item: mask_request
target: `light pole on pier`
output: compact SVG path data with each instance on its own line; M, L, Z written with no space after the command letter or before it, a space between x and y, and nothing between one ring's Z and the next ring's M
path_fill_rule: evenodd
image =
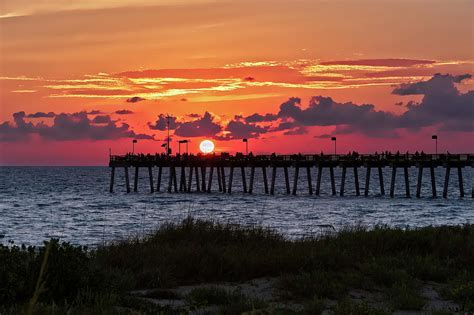
M334 141L334 155L338 154L337 153L337 138L335 137L331 137L331 141Z
M137 143L137 141L138 140L134 139L132 141L132 154L133 156L134 152L135 143Z
M432 135L432 139L435 140L435 153L437 156L438 152L438 136L436 135Z
M248 156L248 140L249 139L245 138L241 141L245 142L246 146L246 156Z

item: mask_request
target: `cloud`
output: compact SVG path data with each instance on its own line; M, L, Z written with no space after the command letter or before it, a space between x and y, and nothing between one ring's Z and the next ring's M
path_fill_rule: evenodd
M328 61L319 63L322 65L338 65L363 66L396 67L409 67L419 65L427 65L436 63L432 60L405 59L400 59L393 58L389 59L366 59L354 60L332 61Z
M35 124L24 121L27 116L24 111L13 114L14 125L4 121L0 126L0 141L14 141L27 140L30 136L34 134L44 139L64 141L71 140L107 140L123 138L148 139L154 140L153 136L145 134L138 134L131 130L129 124L123 124L119 125L107 115L97 116L92 120L88 118L88 113L84 111L76 113L63 113L55 115L53 123L51 126L41 123Z
M129 103L134 103L142 101L143 101L146 99L136 96L129 98L125 101Z
M135 113L133 111L124 109L125 110L118 110L114 113L116 114L121 115L127 115Z
M177 119L175 116L171 116L162 114L160 114L155 122L155 123L148 122L148 127L153 130L157 130L162 131L167 130L168 118L169 120L169 126L170 130L173 130L177 128L179 123L178 124Z
M214 117L208 112L205 112L203 116L191 121L178 123L174 134L178 136L185 137L213 137L222 131L222 126L218 123L214 121Z
M229 140L247 138L258 138L260 135L268 132L269 128L264 126L259 126L255 124L247 123L243 121L234 119L229 122L224 130L227 132L224 137L219 137L220 140Z
M281 104L278 113L255 114L242 118L247 122L264 122L279 121L279 124L269 131L284 131L287 135L304 133L306 130L302 127L317 126L336 126L335 134L344 134L357 132L372 137L397 137L397 129L404 128L414 131L427 126L440 126L441 130L464 131L474 131L473 119L474 115L474 91L470 91L464 94L460 93L455 84L472 77L468 74L455 76L449 75L436 74L427 81L422 81L409 84L403 84L395 88L392 93L398 95L423 95L423 98L419 104L409 100L406 104L407 111L400 115L396 115L386 111L378 111L373 104L356 104L351 102L341 103L334 101L331 97L315 96L311 98L307 107L303 109L300 98L293 97Z
M253 81L256 79L254 77L248 76L243 79L245 81Z
M30 118L51 118L55 117L56 114L53 112L47 112L49 113L43 112L35 112L37 113L29 114L25 117Z
M317 135L313 137L315 138L324 139L328 139L332 137L330 134L320 134L322 135Z
M275 120L278 119L278 116L274 114L267 114L263 115L256 113L245 118L245 121L249 123L262 122L270 122Z
M449 75L435 74L432 78L426 81L418 82L410 84L403 84L393 90L393 94L402 95L423 95L423 98L419 104L411 103L407 105L408 110L399 118L399 127L404 128L411 128L415 129L440 123L443 130L470 131L474 131L474 125L473 121L474 113L474 91L472 90L464 94L460 93L455 84L460 82L465 79L471 78L470 74L455 76Z
M86 113L89 115L96 115L103 114L103 112L99 110L92 110Z

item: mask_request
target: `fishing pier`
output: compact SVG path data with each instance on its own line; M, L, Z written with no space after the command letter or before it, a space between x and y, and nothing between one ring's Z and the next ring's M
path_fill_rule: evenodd
M114 191L116 168L123 169L125 176L125 185L127 193L131 192L130 185L129 168L134 169L133 191L138 191L138 176L140 168L148 170L149 188L151 193L162 190L177 193L191 193L194 185L194 191L210 193L214 191L232 194L234 178L240 169L242 193L253 194L256 171L261 174L265 193L273 195L275 191L275 185L277 172L284 172L284 185L286 194L296 195L299 184L307 186L308 194L319 196L321 191L322 174L329 171L330 185L332 195L344 196L347 172L352 171L356 195L369 196L371 172L377 172L380 195L385 195L383 168L391 168L391 177L389 191L390 197L394 197L395 193L397 171L403 171L404 179L405 197L411 197L409 174L409 169L413 167L417 169L416 197L420 198L424 170L429 171L431 183L431 197L438 197L435 176L435 170L440 167L444 172L444 183L441 196L448 198L449 179L453 170L457 172L459 196L465 197L463 173L463 168L474 166L474 154L395 154L391 153L375 154L323 155L324 154L304 155L299 154L289 155L245 155L241 154L231 155L223 153L219 155L212 154L206 155L158 155L128 154L123 156L111 155L109 165L111 169L110 192ZM365 183L362 193L359 181L359 169L365 171ZM341 168L341 176L338 192L336 188L335 168ZM306 172L306 183L299 183L300 172ZM166 183L162 183L164 168L169 175ZM158 168L157 179L153 175L153 168ZM474 198L474 188L471 187L471 198ZM217 187L212 186L215 177L217 181ZM290 167L294 169L290 178L289 171ZM315 186L313 182L313 172L315 176ZM196 184L192 185L194 180Z

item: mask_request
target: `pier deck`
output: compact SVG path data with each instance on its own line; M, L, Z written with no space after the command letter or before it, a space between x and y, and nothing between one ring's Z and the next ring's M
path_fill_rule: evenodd
M402 169L404 173L405 196L411 197L408 169L415 166L418 170L416 197L420 197L423 173L423 169L429 169L433 197L437 196L434 170L438 167L445 168L445 178L443 188L443 198L447 197L448 188L451 169L456 169L459 183L460 196L464 197L465 193L462 168L474 166L474 154L394 154L390 153L372 154L324 155L320 154L306 155L297 154L291 155L251 155L247 156L240 154L232 155L224 154L217 155L180 155L174 156L158 155L128 154L123 156L111 155L109 163L111 173L110 192L113 192L116 168L123 168L125 172L126 188L130 193L129 168L135 168L134 185L134 191L137 191L139 168L148 168L150 192L160 191L162 184L162 175L164 167L168 169L169 178L167 192L191 192L193 177L195 175L196 191L211 192L213 178L217 176L217 182L220 192L231 193L235 167L240 169L242 180L242 189L244 193L253 193L255 170L260 169L262 174L265 193L274 194L277 169L282 169L284 173L284 180L287 194L296 194L300 170L306 168L306 174L308 193L320 195L321 175L325 168L329 170L332 194L336 196L336 186L334 172L335 167L342 169L342 173L339 194L344 196L347 169L353 170L353 175L356 195L360 195L360 188L358 176L358 168L365 168L366 173L364 191L364 196L368 196L370 184L370 174L372 169L378 171L380 194L384 195L385 191L382 168L391 167L390 196L394 196L397 169ZM312 169L317 169L316 188L312 182ZM156 183L152 173L154 167L158 168ZM288 168L294 168L293 179L289 178ZM270 185L268 181L267 170L271 170ZM250 178L247 178L247 169L250 169ZM471 188L471 197L474 197L474 188ZM229 168L228 179L224 171ZM178 188L178 170L180 171Z

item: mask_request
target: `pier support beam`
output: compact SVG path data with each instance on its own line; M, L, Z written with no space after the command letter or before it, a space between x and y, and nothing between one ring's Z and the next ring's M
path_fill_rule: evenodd
M115 178L115 167L112 167L111 169L111 173L110 188L110 193L113 193L114 182Z
M247 186L246 177L245 168L243 165L241 168L242 183L243 187L243 192L246 193L247 193Z
M137 192L138 188L138 178L139 168L137 165L135 168L134 183L134 192Z
M207 167L203 166L201 168L202 179L201 177L202 181L201 180L202 191L205 192L206 190L206 168Z
M234 168L232 165L230 168L229 178L228 189L228 193L231 194L233 179Z
M272 169L272 174L271 183L270 194L273 195L274 195L275 188L276 172L276 166L273 166Z
M220 166L217 166L216 169L217 173L218 187L219 192L222 192L222 188L221 173Z
M423 166L419 164L418 169L417 187L416 193L416 197L419 198L420 198L421 194L422 176L423 176Z
M443 198L447 198L448 188L449 182L450 170L450 166L448 165L447 164L446 169L445 178L443 192Z
M436 186L435 177L434 166L431 165L430 168L431 185L432 189L432 197L435 198L437 197L437 193Z
M322 175L322 170L323 170L322 166L319 165L318 168L317 181L316 185L316 189L315 193L318 197L320 194L321 181Z
M225 168L223 167L219 168L221 169L221 176L222 188L222 192L225 193L226 191L226 181Z
M174 188L174 192L178 192L177 181L177 176L176 167L173 166L173 180Z
M196 191L200 192L200 185L199 174L199 170L198 166L196 166L194 167L196 179Z
M153 177L153 173L152 168L151 166L148 166L149 180L150 188L150 192L153 193L154 193Z
M378 166L378 170L379 180L380 191L381 195L385 195L384 182L382 168L381 166Z
M369 192L370 183L371 169L370 165L367 165L366 168L365 189L364 194L365 198L366 197L368 196Z
M336 195L336 190L335 181L334 170L333 166L331 166L329 167L330 171L331 186L332 190L332 195Z
M265 166L262 166L262 171L264 184L264 188L265 194L268 194L269 193L268 184L266 168Z
M293 191L293 195L296 195L297 191L298 178L299 174L299 166L296 165L295 167L294 180Z
M290 184L289 180L288 167L286 166L284 166L284 173L285 179L286 193L289 194L290 194Z
M460 166L458 166L458 179L459 183L460 197L463 198L464 196L463 178L462 171L462 167Z
M253 192L254 179L255 173L255 168L253 165L251 168L250 178L249 189L249 194L252 194Z
M207 190L208 193L212 192L211 191L212 183L214 168L213 166L210 167L209 176Z
M162 171L162 166L159 166L158 168L157 183L156 189L159 193L161 187Z
M311 167L309 166L306 167L307 171L307 175L308 189L309 194L312 195L313 193L312 181L311 174Z
M354 177L356 193L356 196L359 196L360 194L359 182L358 175L358 171L357 166L354 166L353 170L354 172Z
M392 174L391 178L390 193L390 197L393 198L394 196L395 187L396 173L396 166L392 166Z
M180 181L179 190L180 192L185 191L186 191L186 179L185 170L185 166L181 166Z
M340 190L340 196L344 196L345 183L346 173L346 166L343 166L342 169L341 183Z
M409 198L410 198L410 193L409 178L408 167L406 166L404 166L404 177L405 181L406 197Z
M192 183L193 171L193 167L191 166L189 170L189 171L188 181L187 192L191 192L192 188Z
M127 193L130 193L130 189L129 176L128 167L124 167L125 177L126 185L126 189Z

